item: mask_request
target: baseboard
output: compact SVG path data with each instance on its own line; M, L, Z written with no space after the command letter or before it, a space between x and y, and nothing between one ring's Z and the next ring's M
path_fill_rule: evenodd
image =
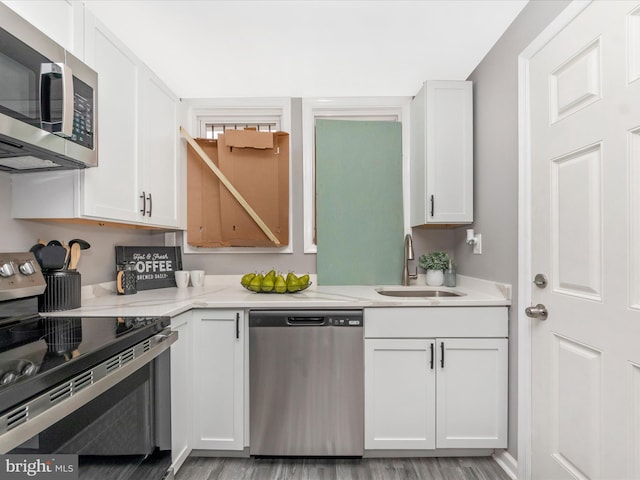
M494 459L498 464L507 474L512 480L517 480L518 470L518 465L516 460L505 450L496 450L492 455Z

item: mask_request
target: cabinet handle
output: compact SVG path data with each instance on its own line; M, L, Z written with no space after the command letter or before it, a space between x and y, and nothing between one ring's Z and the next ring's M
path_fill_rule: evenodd
M434 343L430 343L430 369L433 370L434 368Z
M434 215L434 195L431 195L430 198L430 216L433 217Z
M144 217L146 214L146 195L144 191L143 191L141 196L138 198L141 198L143 202L143 205L141 210L140 211Z
M149 193L147 199L148 197L149 204L149 208L147 213L150 218L152 215L152 195L153 194Z
M236 313L236 339L238 339L240 338L240 334L239 317L239 313Z
M441 368L444 368L445 352L444 346L444 342L441 342Z

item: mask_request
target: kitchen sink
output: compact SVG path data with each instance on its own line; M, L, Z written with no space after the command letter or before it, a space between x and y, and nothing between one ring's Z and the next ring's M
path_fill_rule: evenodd
M412 298L433 297L455 297L464 296L464 293L449 290L422 288L418 289L412 288L382 288L375 291L381 295L395 297L408 297Z

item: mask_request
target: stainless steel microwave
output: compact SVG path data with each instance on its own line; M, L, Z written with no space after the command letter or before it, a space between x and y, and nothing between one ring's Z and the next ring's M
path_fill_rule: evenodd
M76 169L98 166L97 146L97 73L64 49L6 6L0 3L0 170L14 172Z

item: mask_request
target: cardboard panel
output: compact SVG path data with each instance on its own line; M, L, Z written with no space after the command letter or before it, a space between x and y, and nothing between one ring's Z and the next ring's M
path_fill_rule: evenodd
M218 136L218 156L220 169L269 228L278 238L282 246L288 244L289 233L288 226L289 182L289 135L283 132L267 133L244 130L246 131L233 131L234 143L248 145L243 148L227 145L230 131ZM220 193L222 229L222 238L232 246L275 246L225 187ZM263 148L268 142L258 141L259 149L248 146L257 140L256 134L271 136L273 148Z
M228 130L216 140L195 139L198 144L256 212L283 245L287 245L289 237L289 134L282 132L257 132L253 130ZM196 247L261 246L272 247L276 245L272 242L190 146L187 146L187 240L188 244Z
M214 174L200 158L191 147L187 145L187 238L190 245L198 247L216 247L229 246L223 240L222 234L220 210L220 182ZM216 140L198 138L196 141L209 157L215 165L219 166Z
M247 129L243 130L227 130L224 132L226 145L232 147L262 149L273 148L274 146L274 133L270 132L259 132L252 129Z

